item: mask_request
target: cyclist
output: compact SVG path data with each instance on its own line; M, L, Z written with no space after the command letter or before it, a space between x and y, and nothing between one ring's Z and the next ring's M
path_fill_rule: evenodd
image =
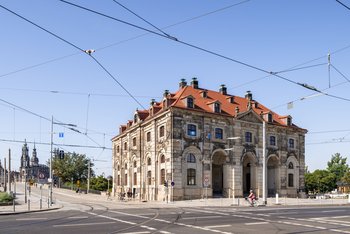
M250 193L248 197L249 201L251 206L254 206L254 202L256 201L256 197L253 191L254 190L250 190Z

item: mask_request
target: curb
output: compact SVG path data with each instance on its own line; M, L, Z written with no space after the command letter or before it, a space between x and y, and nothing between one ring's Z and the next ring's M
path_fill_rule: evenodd
M9 215L16 215L20 214L33 213L43 212L47 211L58 210L62 208L63 208L63 206L59 206L61 207L50 208L38 210L23 211L9 212L0 212L0 216Z

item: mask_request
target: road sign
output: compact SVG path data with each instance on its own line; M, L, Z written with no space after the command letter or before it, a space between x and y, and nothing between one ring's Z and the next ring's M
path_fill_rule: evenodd
M172 188L173 186L174 188L175 183L173 180L171 183Z
M64 133L63 132L59 132L59 138L63 138L64 137Z
M39 173L39 179L45 179L45 175L43 173Z
M210 178L206 177L204 179L204 185L206 188L209 184L209 179Z

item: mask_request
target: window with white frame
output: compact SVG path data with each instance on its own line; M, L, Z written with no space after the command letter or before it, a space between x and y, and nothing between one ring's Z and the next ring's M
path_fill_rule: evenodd
M191 168L189 169L187 169L187 185L196 185L196 170Z

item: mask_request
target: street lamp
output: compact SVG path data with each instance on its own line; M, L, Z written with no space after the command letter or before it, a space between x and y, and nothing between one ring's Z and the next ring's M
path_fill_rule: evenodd
M52 204L52 196L53 178L52 164L53 154L53 125L56 124L56 125L69 126L69 129L80 133L79 131L71 127L77 127L77 125L71 124L62 123L58 122L54 122L53 120L53 116L52 115L51 122L51 144L50 157L50 176L49 181L48 181L50 185L49 196L49 202L51 206Z
M235 184L234 179L235 181L234 170L234 166L232 166L232 190L233 206L235 203ZM241 138L242 137L231 137L227 138L227 140L237 140ZM230 148L224 149L227 151L234 151L234 147Z

